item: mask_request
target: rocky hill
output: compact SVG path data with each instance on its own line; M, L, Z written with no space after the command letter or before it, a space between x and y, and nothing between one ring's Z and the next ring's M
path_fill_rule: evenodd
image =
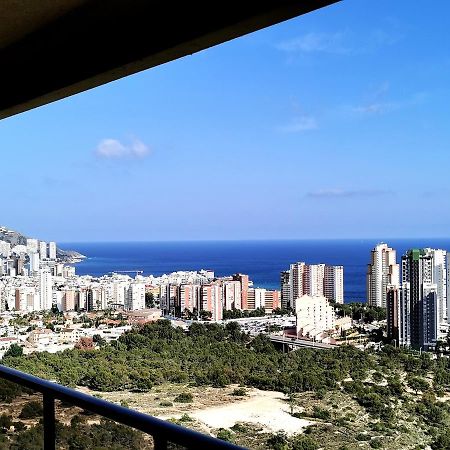
M18 245L25 245L28 237L16 231L7 228L3 226L0 226L0 241L4 241L9 243L13 246ZM63 262L72 263L78 262L85 258L85 256L75 251L71 250L63 250L57 247L57 258Z

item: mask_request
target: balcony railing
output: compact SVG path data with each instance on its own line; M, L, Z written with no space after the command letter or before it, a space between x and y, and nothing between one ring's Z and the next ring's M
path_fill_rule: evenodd
M112 420L139 430L153 437L155 450L166 450L169 442L180 445L188 449L209 449L213 450L230 449L244 449L235 445L156 418L103 400L17 370L0 365L0 378L4 379L43 394L43 400L44 450L55 450L56 441L55 426L55 399L66 402Z

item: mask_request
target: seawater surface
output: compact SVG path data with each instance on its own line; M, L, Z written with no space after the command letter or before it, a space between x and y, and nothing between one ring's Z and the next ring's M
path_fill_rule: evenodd
M77 274L82 275L88 274L98 276L114 271L135 270L143 270L145 275L159 275L180 270L212 269L219 276L230 275L237 272L249 274L255 286L274 289L279 289L280 271L288 269L290 264L297 261L304 261L311 264L320 263L344 266L344 291L345 301L366 301L366 268L370 258L370 251L382 239L368 239L366 240L278 240L256 241L190 241L168 242L122 242L68 243L60 244L60 248L75 250L87 256L83 262L76 264ZM450 249L450 239L427 239L395 239L382 241L397 249L397 262L406 250L415 247L426 247Z

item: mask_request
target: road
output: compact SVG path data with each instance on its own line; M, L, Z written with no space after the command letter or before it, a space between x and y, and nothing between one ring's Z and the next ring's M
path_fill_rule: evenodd
M324 343L314 342L307 340L298 339L276 335L268 335L270 340L275 343L279 343L300 348L301 347L305 348L306 347L310 348L323 349L331 349L337 347L334 345Z

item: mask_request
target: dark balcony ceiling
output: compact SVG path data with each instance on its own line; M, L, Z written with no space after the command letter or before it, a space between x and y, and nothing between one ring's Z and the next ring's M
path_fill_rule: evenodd
M4 118L164 63L328 5L340 0L228 0L212 2L199 1L125 0L0 0L0 118Z

